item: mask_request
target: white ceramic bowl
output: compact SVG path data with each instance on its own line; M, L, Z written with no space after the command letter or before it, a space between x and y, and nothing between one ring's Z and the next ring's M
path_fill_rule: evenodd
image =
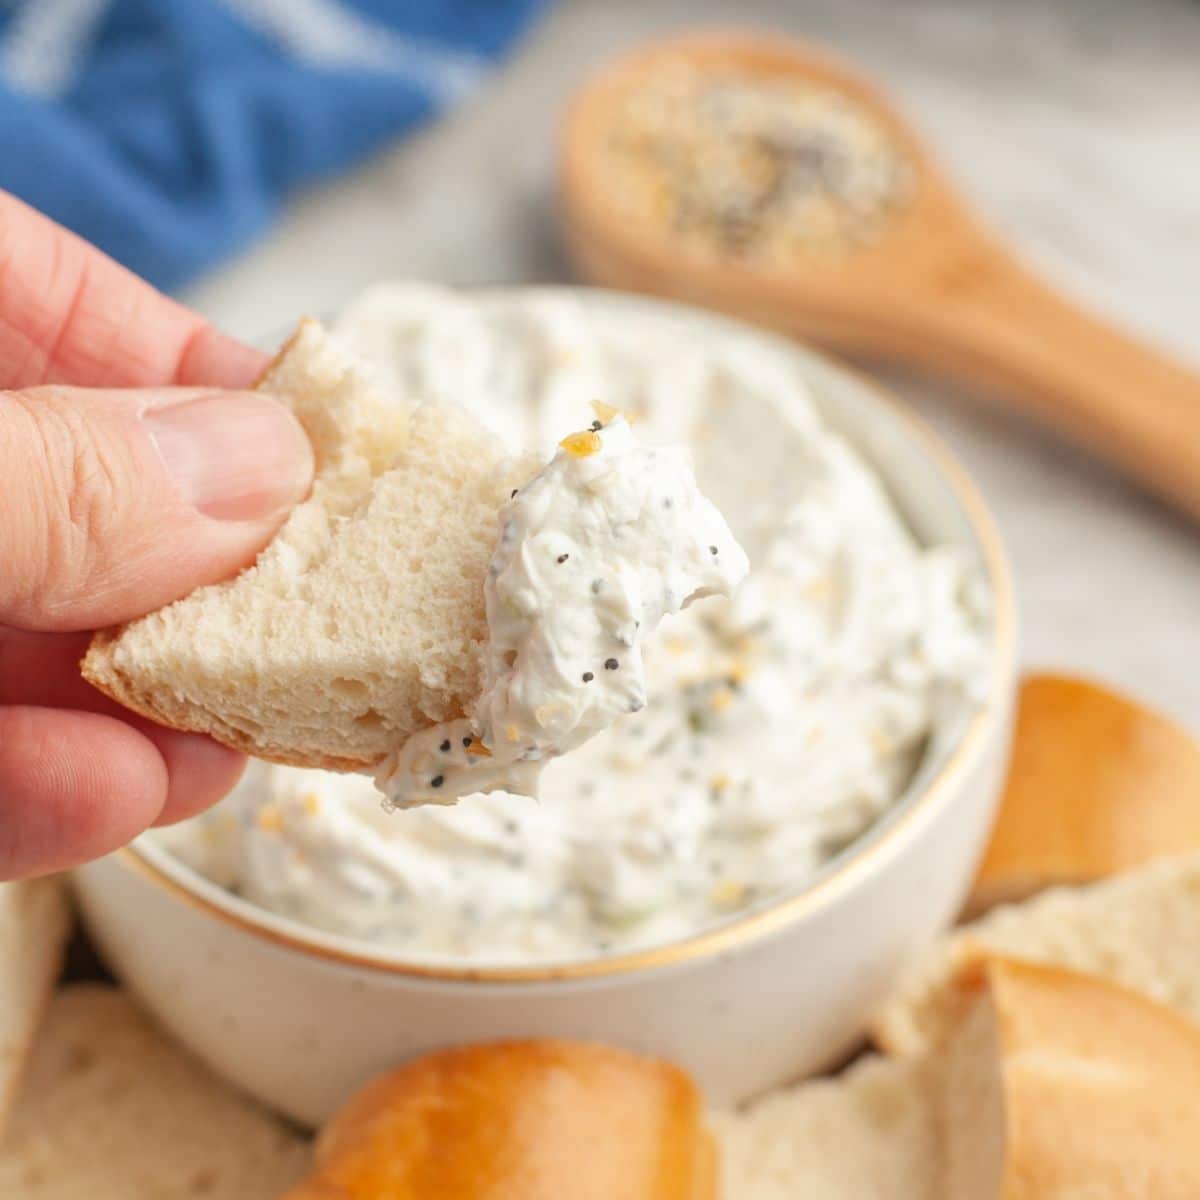
M865 1021L906 959L952 918L963 900L989 829L1007 757L1013 684L1013 611L1007 568L992 520L967 476L927 430L865 380L791 344L826 416L873 464L919 538L965 547L987 575L994 598L993 659L987 700L979 710L933 736L928 753L903 799L877 825L796 891L675 944L558 966L440 968L406 961L402 954L320 933L260 910L205 881L146 839L76 872L76 887L87 923L107 962L169 1029L223 1075L289 1116L309 1125L324 1120L366 1079L400 1060L447 1044L515 1036L549 1035L600 1040L666 1056L692 1071L714 1102L734 1101L835 1062L862 1036ZM704 322L716 338L745 326L660 302L596 292L587 302L626 308L636 320Z

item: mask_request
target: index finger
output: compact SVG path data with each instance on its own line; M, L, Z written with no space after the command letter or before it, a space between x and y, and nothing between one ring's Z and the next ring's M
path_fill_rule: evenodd
M47 383L66 383L91 387L148 387L174 384L245 388L266 365L267 356L226 336L201 317L167 297L81 239L7 193L0 190L0 389L20 389Z

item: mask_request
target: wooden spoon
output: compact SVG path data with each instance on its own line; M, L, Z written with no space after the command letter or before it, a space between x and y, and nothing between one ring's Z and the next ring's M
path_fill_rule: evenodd
M561 168L561 189L567 248L584 277L603 286L660 294L729 312L848 354L871 356L924 368L1000 394L1031 416L1089 448L1192 516L1200 519L1200 376L1073 305L1031 274L975 221L920 142L885 98L862 79L818 50L785 39L711 33L656 44L608 67L577 93L566 117ZM870 113L910 163L913 183L905 203L889 214L875 239L839 254L771 263L720 250L700 251L654 221L634 219L617 203L607 146L617 107L652 75L685 62L694 70L768 78L798 78L840 91Z

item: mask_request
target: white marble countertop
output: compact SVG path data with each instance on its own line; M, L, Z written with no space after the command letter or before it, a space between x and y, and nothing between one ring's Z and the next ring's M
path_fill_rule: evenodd
M515 59L472 105L339 183L296 201L272 234L245 257L190 290L185 299L235 331L250 336L286 326L300 311L328 311L373 279L404 275L460 284L564 280L570 277L557 249L550 190L556 116L563 98L590 64L650 34L705 21L776 27L821 41L873 72L894 94L989 220L1033 261L1077 296L1200 366L1200 4L1190 0L1090 0L1052 5L1036 0L921 0L743 0L575 0L556 9ZM1200 732L1200 530L1177 519L1102 469L967 394L923 380L878 373L940 429L974 473L997 514L1013 559L1022 614L1022 652L1026 664L1072 668L1116 683L1169 710Z

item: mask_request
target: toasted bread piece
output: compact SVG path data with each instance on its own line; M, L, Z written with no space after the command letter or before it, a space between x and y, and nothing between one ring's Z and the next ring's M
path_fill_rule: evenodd
M1200 1195L1200 1149L1195 1138L1200 1110L1200 1027L1172 1010L1108 982L1058 968L1004 960L986 960L967 969L955 984L965 1011L947 1042L942 1100L946 1161L946 1196L986 1200L1191 1200Z
M368 768L417 730L461 714L479 692L482 649L487 637L483 582L498 535L497 510L511 489L510 470L525 479L531 467L508 465L499 441L457 409L412 405L377 388L370 374L315 322L305 320L257 385L292 407L315 445L316 475L311 497L297 507L254 565L229 582L211 585L124 627L97 634L82 664L86 679L121 703L167 726L209 734L225 744L265 759L294 765L346 770Z
M376 1080L351 1101L319 1135L314 1174L287 1194L286 1200L501 1200L714 1200L716 1151L703 1125L700 1094L682 1072L668 1064L598 1045L546 1040L462 1047L427 1056Z
M967 906L974 915L997 903L1018 900L1050 886L1098 880L1160 857L1200 850L1200 744L1187 730L1132 700L1086 680L1054 675L1034 675L1025 680L1021 689L1012 762L998 821Z
M839 1077L812 1081L771 1094L744 1111L713 1114L713 1125L721 1152L724 1200L940 1200L940 1159L935 1105L928 1066L921 1060L892 1061L872 1056L860 1060Z
M921 954L873 1023L872 1032L878 1044L894 1055L918 1054L942 1038L954 1013L951 981L959 967L986 952L1088 972L1133 989L1200 1021L1200 871L1200 854L1176 859L1160 861L1108 880L1074 888L1054 888L1020 905L1003 906L947 935Z
M228 1087L161 1035L119 990L101 985L75 985L62 990L54 999L0 1153L0 1197L17 1200L268 1200L293 1183L309 1165L309 1143Z
M20 882L0 883L0 1138L37 1030L62 965L64 949L70 930L70 918L61 877L47 877Z

